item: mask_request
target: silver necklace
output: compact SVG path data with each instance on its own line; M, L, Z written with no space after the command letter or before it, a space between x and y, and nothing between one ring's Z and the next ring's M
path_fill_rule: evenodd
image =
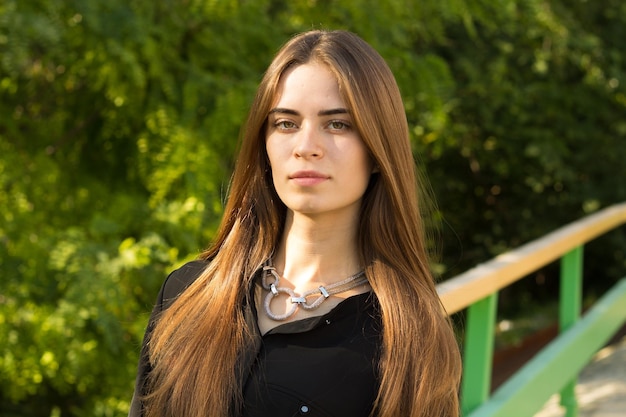
M300 295L296 294L291 288L283 287L279 287L280 277L271 263L267 265L263 266L262 283L262 287L269 291L264 301L264 307L266 315L271 319L277 321L283 321L295 314L300 306L305 310L315 310L328 298L332 295L338 294L364 284L368 281L363 270L349 277L342 281L313 289L307 291ZM271 311L271 302L282 294L289 296L292 304L291 308L283 314L276 314ZM316 294L320 294L313 302L309 303L306 299ZM273 277L273 282L268 281Z

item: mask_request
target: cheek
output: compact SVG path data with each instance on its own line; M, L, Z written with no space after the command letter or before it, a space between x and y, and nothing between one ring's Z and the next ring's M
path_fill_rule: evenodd
M269 137L266 141L266 152L268 164L268 167L273 177L274 177L280 172L281 168L284 165L283 160L284 162L283 150L278 146L277 146L276 142L271 140Z
M274 166L276 158L275 153L275 147L271 142L269 137L268 137L265 142L265 147L267 158L269 165L270 169Z
M367 173L368 175L374 172L375 164L374 160L371 155L367 148L362 144L358 149L354 150L354 156L358 155L357 159L355 162L355 166L358 166L362 171Z

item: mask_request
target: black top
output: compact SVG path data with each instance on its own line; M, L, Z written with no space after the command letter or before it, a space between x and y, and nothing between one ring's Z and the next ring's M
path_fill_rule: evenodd
M259 341L256 345L256 351L247 352L240 362L242 379L244 384L242 417L292 416L357 417L369 417L379 387L378 364L382 328L375 299L371 292L347 298L325 315L282 324L261 336L258 326L254 297L250 297L252 304L242 307L249 325ZM177 296L195 280L206 266L206 262L193 261L173 272L164 283L151 316L144 340L133 399L129 417L143 417L141 406L136 393L143 393L147 376L151 369L147 356L146 340L153 328L156 315L166 309Z

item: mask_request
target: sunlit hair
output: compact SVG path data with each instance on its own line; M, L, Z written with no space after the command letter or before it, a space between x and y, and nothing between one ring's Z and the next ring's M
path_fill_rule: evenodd
M215 242L201 257L212 261L203 273L158 320L149 344L150 360L154 368L149 380L149 394L145 399L148 417L176 416L197 417L238 415L242 402L241 376L237 374L237 360L251 343L252 333L245 323L242 304L247 302L252 276L273 251L282 233L287 210L274 191L265 144L265 131L268 114L277 99L279 81L289 68L312 62L325 64L335 76L356 128L369 151L377 169L363 198L358 239L361 261L378 300L383 326L383 342L380 366L381 383L373 416L458 417L458 387L461 365L455 337L438 298L430 271L418 196L418 184L403 104L395 79L382 57L357 35L342 31L312 31L293 37L278 53L264 75L242 133L241 148L234 172L224 216Z

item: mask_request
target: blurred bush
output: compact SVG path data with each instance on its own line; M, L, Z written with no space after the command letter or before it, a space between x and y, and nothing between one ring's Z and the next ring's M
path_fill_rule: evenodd
M241 125L261 74L280 45L294 33L314 28L341 28L357 32L382 53L394 71L403 93L415 151L440 204L434 219L442 225L443 253L436 270L445 278L591 212L626 198L625 40L626 6L620 1L512 1L410 0L294 1L3 0L0 4L0 387L0 416L124 416L129 404L140 342L148 315L161 282L171 269L192 258L210 242L221 214ZM587 269L599 287L610 285L624 269L625 233L617 231L588 251Z

